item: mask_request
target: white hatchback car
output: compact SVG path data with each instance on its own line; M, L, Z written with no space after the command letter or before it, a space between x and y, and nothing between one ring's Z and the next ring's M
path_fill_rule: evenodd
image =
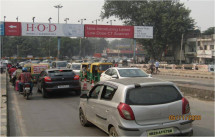
M77 75L81 75L80 74L81 63L68 63L67 66L67 68L72 69Z
M80 121L83 126L87 126L88 124L92 123L103 130L111 136L150 136L171 135L175 136L178 135L191 136L193 133L192 125L193 119L190 119L191 114L188 100L184 97L178 88L171 82L163 81L158 79L150 78L128 78L124 79L120 79L105 81L98 82L87 94L83 94L80 96L79 115Z
M125 68L113 67L106 70L106 71L101 74L100 81L104 81L114 79L121 79L135 77L151 77L151 74L148 74L142 70L141 69L132 67L133 68Z

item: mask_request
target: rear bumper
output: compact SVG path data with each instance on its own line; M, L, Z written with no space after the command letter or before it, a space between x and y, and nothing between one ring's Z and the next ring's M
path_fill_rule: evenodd
M173 122L165 124L160 125L156 125L140 126L139 125L127 127L122 126L118 126L116 129L119 136L148 136L147 131L151 130L162 129L169 128L173 128L174 132L173 134L163 135L166 136L191 136L193 135L193 131L192 124L193 121L192 120L190 121L186 121L180 122L182 121Z

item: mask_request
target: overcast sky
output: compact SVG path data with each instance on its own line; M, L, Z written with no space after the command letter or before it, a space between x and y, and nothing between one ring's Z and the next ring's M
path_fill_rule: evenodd
M64 7L60 9L60 23L65 23L64 20L65 18L69 18L68 23L75 24L79 24L78 20L85 18L84 24L92 24L92 21L100 18L101 10L105 0L0 0L0 20L3 21L3 17L6 16L6 21L16 21L17 15L19 22L32 22L32 17L36 17L34 22L41 22L48 23L48 18L50 17L52 18L51 23L57 23L57 9L52 6L60 4ZM188 7L191 11L191 16L195 21L197 26L201 28L201 31L203 31L210 27L214 26L215 21L214 12L215 3L214 0L184 0L180 2L184 2L186 7ZM114 17L110 18L110 19L98 22L98 24L101 24L105 25L111 19L115 19ZM116 22L113 22L113 25L122 25L122 22L117 20Z

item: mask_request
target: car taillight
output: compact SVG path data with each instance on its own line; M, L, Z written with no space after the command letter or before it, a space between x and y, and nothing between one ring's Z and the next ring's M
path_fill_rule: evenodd
M30 87L30 84L26 84L25 87Z
M117 108L121 117L124 119L129 120L135 120L134 114L131 108L128 104L122 103L120 103Z
M74 80L79 80L79 75L75 75Z
M182 100L182 114L186 114L190 112L190 108L189 103L187 99L183 97Z
M44 81L47 82L51 82L51 78L47 76L45 78L44 76Z

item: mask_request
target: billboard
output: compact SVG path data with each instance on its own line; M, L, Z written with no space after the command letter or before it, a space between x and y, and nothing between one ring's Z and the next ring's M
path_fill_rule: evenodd
M122 26L106 25L85 25L84 32L85 30L85 37L95 37L112 38L133 38L134 36L134 27L132 26Z
M0 35L3 36L4 34L4 22L0 22Z
M5 22L5 35L8 36L21 36L21 23L19 22Z
M78 24L62 24L38 23L22 23L22 36L54 36L71 37L84 37L84 25Z
M151 26L134 26L134 38L138 38L151 39L153 38L153 27Z

